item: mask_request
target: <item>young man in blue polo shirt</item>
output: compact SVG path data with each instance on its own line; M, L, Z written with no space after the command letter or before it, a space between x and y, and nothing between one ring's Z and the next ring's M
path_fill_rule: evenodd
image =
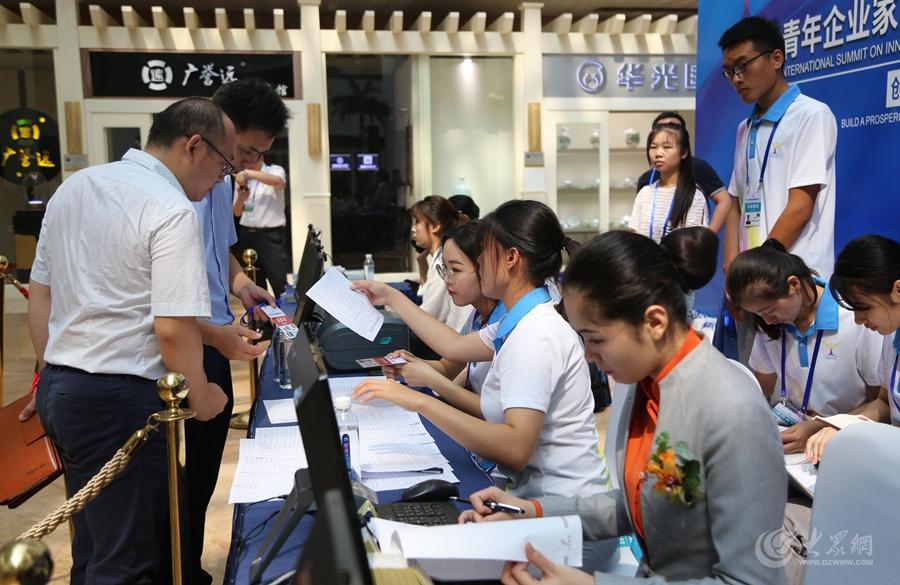
M725 270L739 252L761 245L766 239L776 239L790 252L798 255L825 280L831 276L834 262L835 174L836 120L827 105L802 94L798 86L788 84L784 76L785 44L778 23L759 17L746 17L729 29L720 37L719 45L723 52L723 74L744 102L753 105L750 115L738 124L733 170L728 192L737 200L731 207L725 224L724 255ZM746 363L752 346L753 335L750 319L739 321L738 345L742 363Z
M186 421L188 491L192 584L209 585L213 578L201 568L206 510L215 488L233 406L233 390L229 360L249 360L259 356L265 351L265 346L247 344L244 339L256 339L260 335L236 323L228 305L229 292L238 297L247 309L261 303L275 304L274 298L245 275L236 259L230 254L229 249L237 240L232 211L234 183L230 176L218 184L200 201L194 204L204 236L205 258L212 318L200 324L204 342L203 362L207 377L221 386L228 396L228 403L221 415L208 422ZM231 158L235 171L240 172L262 157L263 153L271 148L276 136L285 126L289 114L282 100L271 86L263 81L248 79L224 84L211 98L233 121L237 134L234 151Z

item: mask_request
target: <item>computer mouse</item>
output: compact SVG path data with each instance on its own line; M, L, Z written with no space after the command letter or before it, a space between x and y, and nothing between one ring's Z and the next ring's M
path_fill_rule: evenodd
M459 495L458 486L445 480L435 479L430 479L414 485L406 489L401 496L402 501L408 502L427 501L447 501L452 497L456 497Z

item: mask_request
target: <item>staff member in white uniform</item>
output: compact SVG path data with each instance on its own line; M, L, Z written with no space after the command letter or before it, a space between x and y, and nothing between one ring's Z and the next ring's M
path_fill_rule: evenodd
M239 240L241 248L252 248L258 252L257 284L264 286L267 280L277 298L282 294L286 286L287 265L285 199L286 172L281 166L264 162L263 154L259 153L255 162L248 168L243 170L235 175L235 191L233 207L234 216L240 218Z
M785 45L779 23L759 17L749 17L741 20L722 35L718 44L723 51L723 76L731 82L743 102L754 105L749 117L738 122L733 168L728 191L736 200L730 209L725 226L723 263L725 270L739 252L761 245L767 239L777 239L789 251L799 256L824 279L829 279L833 269L835 204L836 197L835 160L837 129L835 117L827 105L802 94L798 86L788 84L784 76ZM738 313L738 347L741 360L746 365L752 343L753 330L750 318L744 319Z
M837 257L835 268L830 284L831 291L843 306L853 310L857 322L885 336L882 346L880 367L881 379L881 390L878 398L866 405L860 412L873 420L900 426L900 242L878 235L866 235L849 242ZM819 461L828 442L838 431L828 428L820 431L807 442L807 454L815 464Z
M472 417L430 396L386 380L366 380L357 387L353 395L366 401L377 398L385 399L425 416L467 449L498 463L498 468L512 480L511 492L527 499L544 495L588 495L609 490L608 471L597 449L598 443L588 369L579 337L557 311L544 284L546 278L557 275L562 263L562 250L574 247L561 231L557 217L544 203L528 200L508 201L484 218L479 228L482 250L479 261L483 294L501 300L510 309L499 322L462 337L419 310L396 289L380 283L354 282L354 288L365 291L375 304L389 304L422 339L444 356L457 361L493 361L480 395L481 418ZM584 566L593 569L605 565L615 548L615 542L589 543Z
M778 241L771 241L760 247L742 253L730 265L726 279L726 289L733 303L753 314L759 330L750 359L750 366L756 375L766 396L776 401L773 413L780 423L791 428L781 434L786 454L803 451L808 438L825 425L810 419L813 413L825 416L844 413L854 413L877 394L880 384L879 367L881 339L876 333L856 324L852 312L840 306L827 291L825 282L817 278L798 256L787 253Z

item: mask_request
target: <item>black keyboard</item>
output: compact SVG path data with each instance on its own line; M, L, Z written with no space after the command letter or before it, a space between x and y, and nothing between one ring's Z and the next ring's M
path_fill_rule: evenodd
M427 526L453 524L457 523L460 512L452 502L399 502L391 504L378 506L379 517L390 520L411 524Z

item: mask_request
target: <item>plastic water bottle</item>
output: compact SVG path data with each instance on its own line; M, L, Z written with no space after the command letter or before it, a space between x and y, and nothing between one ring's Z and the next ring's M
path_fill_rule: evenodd
M372 254L366 253L363 267L365 280L375 280L375 267L374 260Z
M351 396L339 396L334 398L335 413L339 432L340 442L348 473L357 477L361 477L359 447L359 425L357 417L351 410Z

